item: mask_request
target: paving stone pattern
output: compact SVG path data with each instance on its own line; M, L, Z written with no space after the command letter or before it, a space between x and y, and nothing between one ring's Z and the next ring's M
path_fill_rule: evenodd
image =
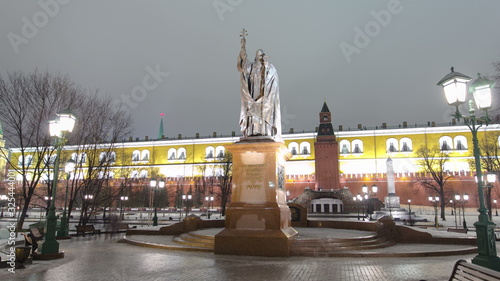
M211 253L174 251L142 247L120 243L118 235L112 238L101 235L74 238L60 242L60 248L66 252L66 256L63 260L43 261L35 261L25 269L18 269L14 274L0 268L0 280L28 280L32 281L45 280L69 280L73 281L90 280L122 281L129 280L190 280L194 281L201 280L221 281L228 280L244 281L249 280L364 280L448 280L455 261L462 258L469 260L475 255L439 257L409 258L338 258L300 257L278 258L215 255Z

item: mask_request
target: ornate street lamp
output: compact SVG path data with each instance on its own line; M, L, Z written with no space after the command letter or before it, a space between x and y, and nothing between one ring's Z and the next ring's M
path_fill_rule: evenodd
M186 218L188 215L189 209L188 204L188 200L189 202L192 198L192 195L190 194L186 195L182 195L182 198L185 204L186 208ZM182 211L181 209L181 213L182 215Z
M411 209L411 199L409 199L407 200L408 204L408 206L409 212L408 210L409 216L409 221L410 225L414 225L412 224Z
M124 220L122 219L124 219L123 206L123 201L127 201L129 199L128 196L120 196L120 219Z
M66 178L66 183L65 200L63 213L61 219L60 228L57 234L58 239L59 238L70 238L68 228L68 223L69 219L67 217L67 201L68 193L69 181L71 173L73 172L76 165L75 161L71 159L70 159L66 162L65 166Z
M55 204L56 192L58 180L59 162L61 151L67 140L66 137L68 133L72 132L77 117L69 111L64 111L57 113L57 118L49 120L50 136L55 137L55 143L54 145L57 150L54 166L54 175L52 191L52 198L46 220L47 229L44 242L41 250L42 254L59 254L59 244L56 239L56 233L57 217L55 213Z
M163 189L165 186L165 182L162 180L158 180L152 179L150 182L150 187L151 187L153 191L152 196L152 202L154 206L153 227L158 225L158 220L156 204L154 204L156 195L156 190L160 188Z
M435 221L435 226L437 230L439 226L438 222L437 209L437 208L439 200L440 199L439 196L434 196L436 197L429 196L429 198L428 198L430 203L433 203L434 207Z
M213 205L214 197L212 196L207 196L205 197L205 201L207 204L207 212L206 216L209 220L211 215L210 212L210 207L212 203Z
M445 94L449 104L456 107L455 117L459 120L463 117L466 124L471 129L473 144L473 153L475 161L476 171L478 179L482 178L481 172L480 153L477 136L477 132L483 123L488 124L489 120L487 111L491 106L491 90L494 86L494 82L488 79L482 77L478 73L478 78L470 85L469 90L473 95L474 101L469 100L469 117L464 117L459 111L458 106L464 103L466 100L467 89L466 84L472 78L454 71L452 66L451 72L438 82L438 86L443 86ZM472 263L500 271L500 259L497 255L495 234L494 231L496 225L489 219L485 205L482 180L478 180L479 211L478 222L473 224L476 228L478 248L478 255L472 259ZM479 110L483 110L485 114L483 118L475 118L474 100Z

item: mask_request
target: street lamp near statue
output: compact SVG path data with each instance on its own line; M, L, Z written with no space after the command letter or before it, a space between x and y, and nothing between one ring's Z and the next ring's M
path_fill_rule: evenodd
M192 199L192 195L190 194L186 195L182 195L183 202L185 203L186 209L186 218L188 215L189 209L188 202Z
M210 210L211 202L213 205L214 197L212 196L206 196L205 199L205 201L207 205L207 212L206 216L209 220L211 215L210 213Z
M469 197L470 196L466 193L461 196L460 194L456 194L455 197L455 201L460 204L461 204L462 208L463 224L463 228L466 229L467 229L467 225L465 215L465 205L468 201Z
M433 203L434 207L435 221L435 226L437 230L439 226L438 222L438 218L437 213L438 213L437 208L439 200L439 196L434 196L436 197L429 196L429 198L428 198L430 203Z
M456 107L456 111L454 116L457 120L464 119L465 123L469 128L472 134L473 150L476 171L478 179L482 179L480 157L481 156L478 142L477 133L480 127L484 124L488 124L490 120L486 111L491 107L491 90L494 86L496 82L482 77L478 73L478 78L469 86L469 92L473 94L474 101L469 100L469 117L465 117L460 113L459 106L466 102L467 90L467 82L473 79L461 73L455 72L452 66L451 72L438 82L438 85L443 87L446 98L449 104ZM474 225L476 228L478 248L478 255L472 259L472 263L500 271L500 259L497 255L495 235L494 230L496 225L489 219L485 205L483 185L482 180L478 180L479 213L478 220ZM476 118L475 113L474 102L479 109L484 111L484 117Z
M68 192L70 176L72 172L73 172L76 165L75 161L71 159L70 159L65 163L66 181L65 200L63 213L61 219L60 228L57 234L58 239L59 238L70 238L69 234L68 233L68 227L67 208L67 204Z
M57 217L55 213L55 202L57 186L58 182L59 162L61 151L67 140L67 135L73 130L76 120L76 116L69 111L63 111L56 114L58 117L49 121L50 136L55 137L55 141L54 146L57 152L54 165L54 173L52 191L52 198L46 220L46 226L47 228L45 236L45 242L43 243L41 251L43 255L59 254L59 244L56 239L56 233Z
M409 224L412 225L414 224L412 224L411 209L411 199L409 199L407 200L408 204L408 206L409 212L408 210L409 216Z
M152 204L154 208L153 225L153 226L157 226L158 225L158 221L157 210L155 202L156 192L157 189L162 189L165 187L165 183L163 180L159 180L151 179L150 184L150 186L153 192L152 191L152 196L150 200L150 203L152 200Z
M376 197L377 191L378 191L378 187L374 184L373 184L370 190L368 187L369 186L364 185L362 186L362 190L364 194L365 199L367 199L367 214L371 215L370 216L369 219L372 220L372 215L374 211L374 203L372 199L372 198Z
M124 201L128 201L128 196L120 196L120 219L123 220L124 218L123 207L123 203Z

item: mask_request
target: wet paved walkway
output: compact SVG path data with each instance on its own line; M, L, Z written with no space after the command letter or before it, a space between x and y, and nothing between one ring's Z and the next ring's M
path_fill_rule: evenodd
M66 256L63 260L35 261L25 269L10 273L0 268L0 280L69 280L73 281L86 280L107 280L111 281L134 280L236 280L240 281L253 280L396 280L447 280L456 260L463 258L469 260L476 255L466 255L442 257L402 258L356 258L300 257L278 258L215 255L211 253L177 251L140 247L119 242L120 236L108 237L102 235L73 238L69 240L60 241L60 248L66 252Z

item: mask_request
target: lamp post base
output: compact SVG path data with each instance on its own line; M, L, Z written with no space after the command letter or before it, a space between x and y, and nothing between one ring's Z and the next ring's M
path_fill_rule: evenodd
M478 248L478 255L472 259L472 263L492 269L500 272L500 259L497 255L496 246L496 239L494 231L495 223L488 221L479 221L473 224L476 228Z
M70 238L69 234L68 233L68 219L64 213L61 219L60 228L57 234L56 238L59 239L66 239Z

